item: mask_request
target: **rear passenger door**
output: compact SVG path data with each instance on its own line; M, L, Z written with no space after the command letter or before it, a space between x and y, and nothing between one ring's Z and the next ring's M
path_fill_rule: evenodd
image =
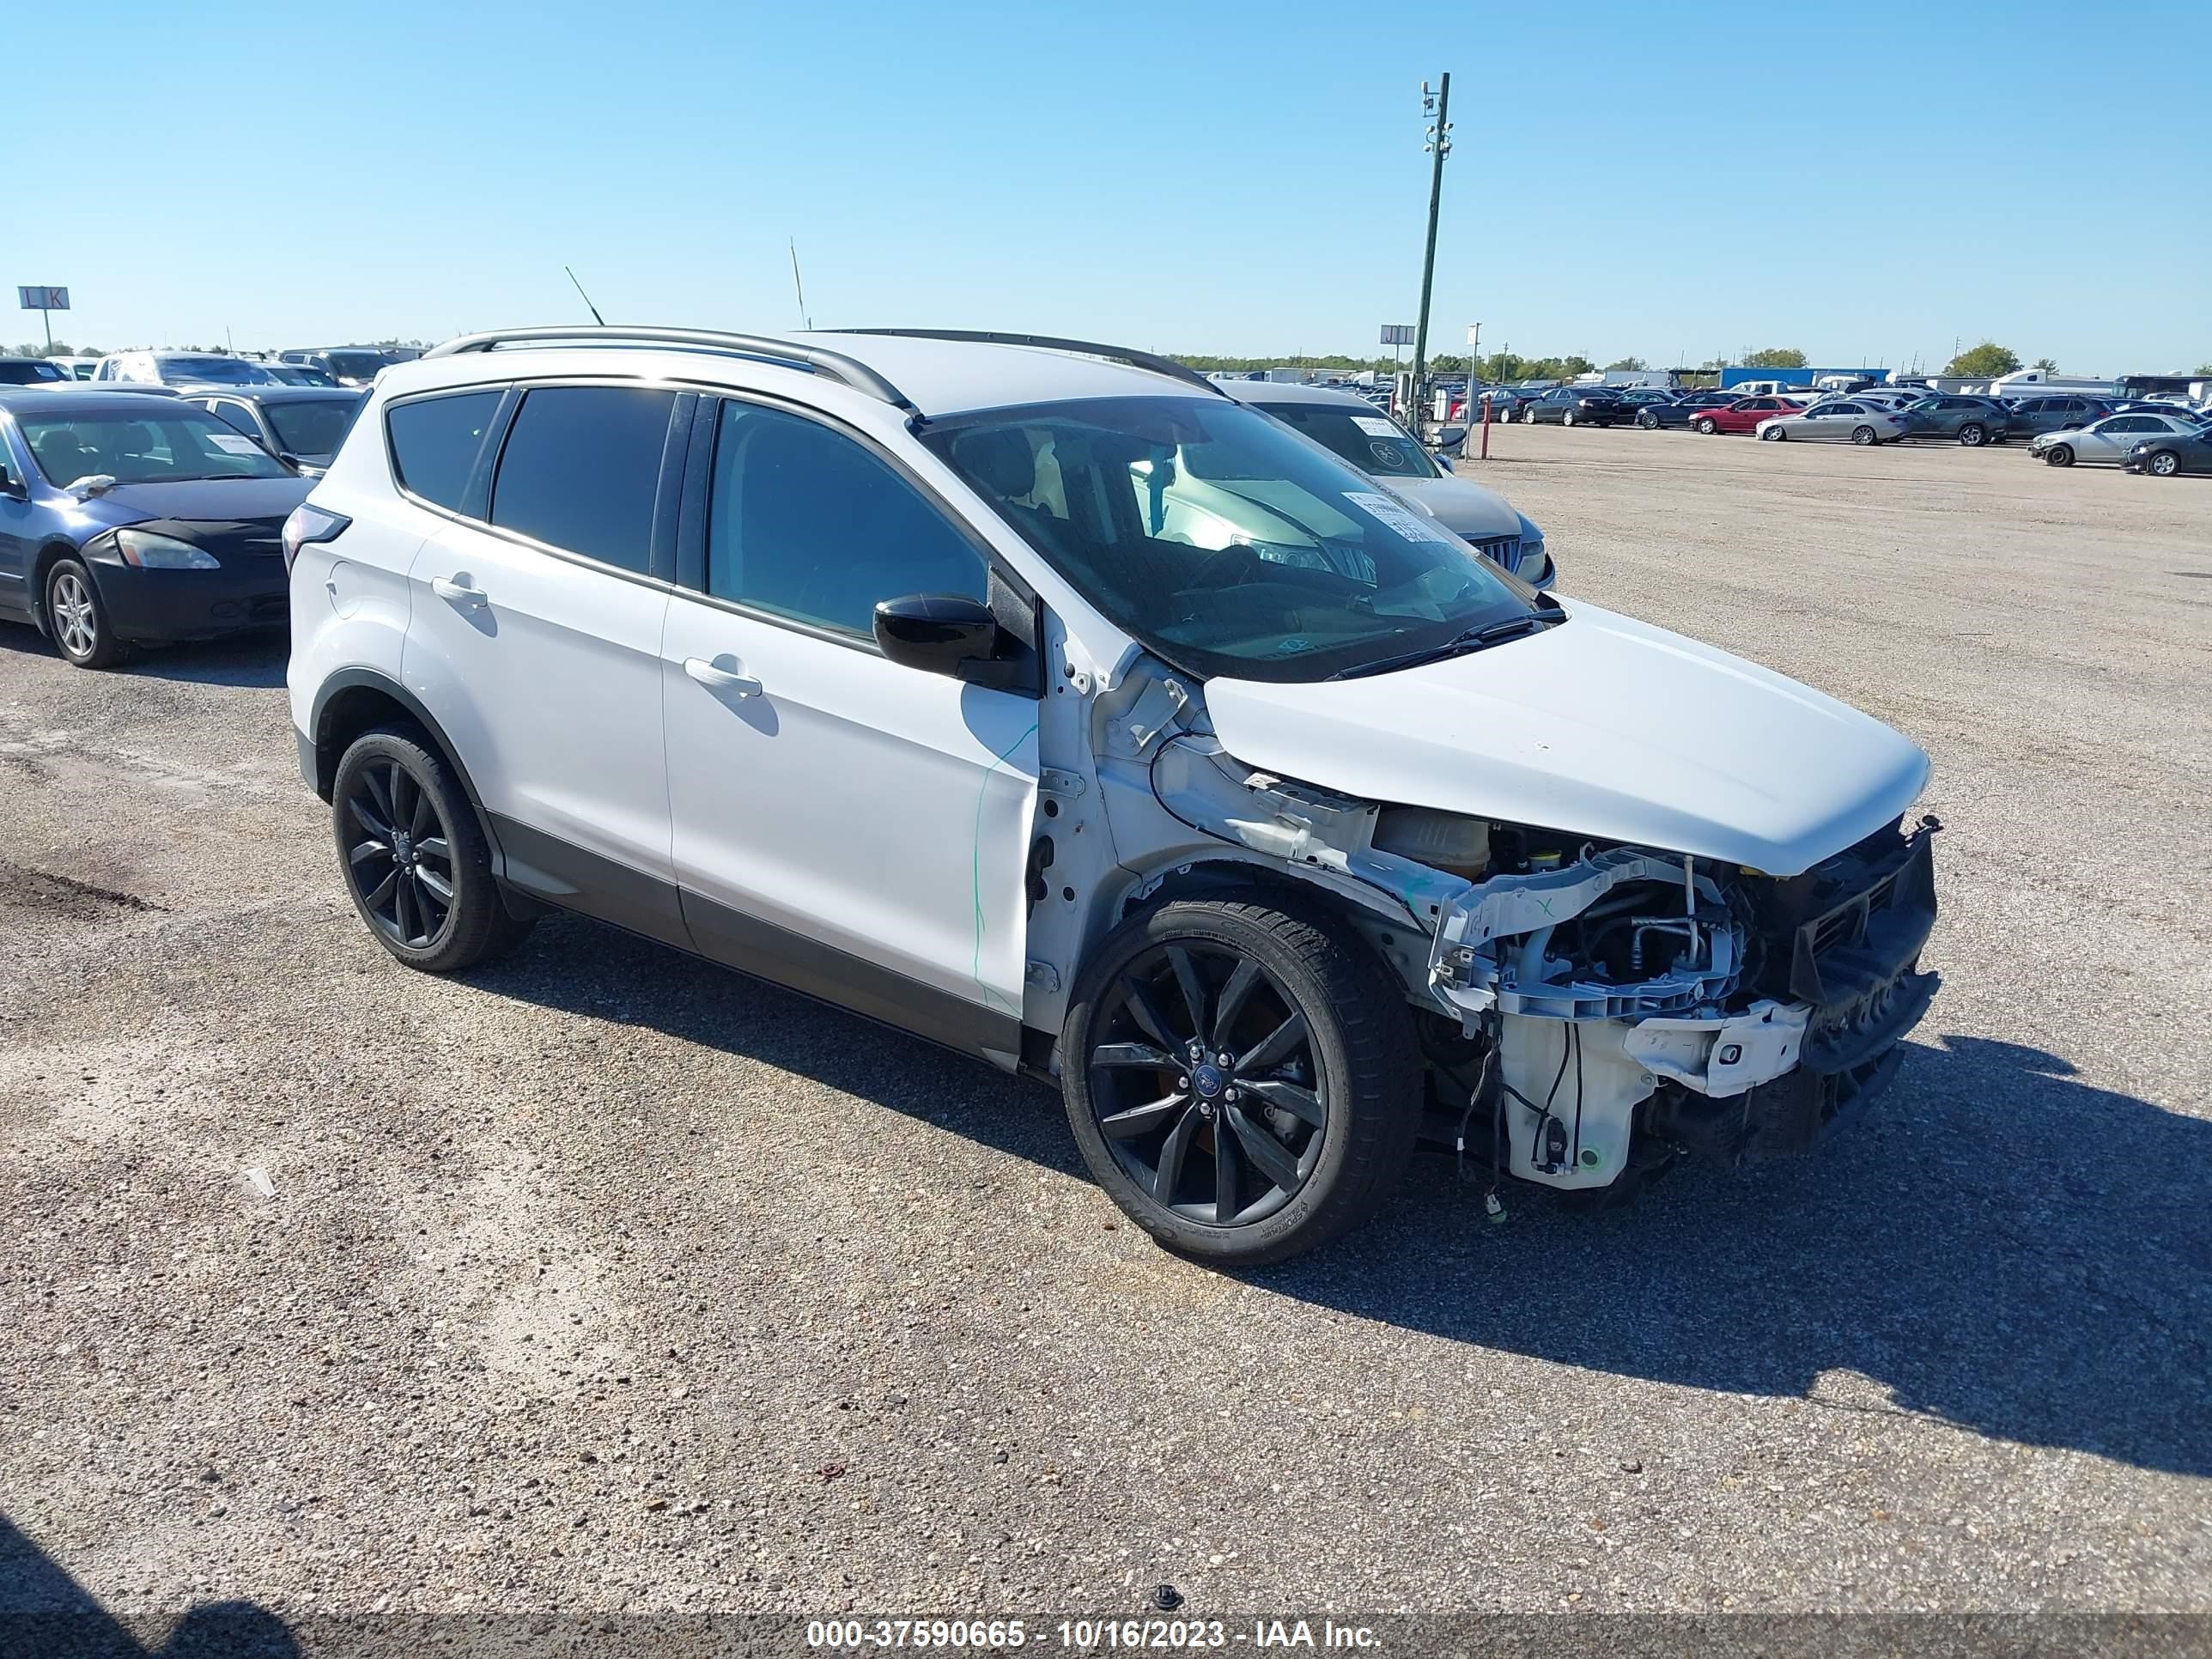
M693 394L633 384L541 384L508 392L458 511L423 544L414 561L404 678L440 716L493 824L509 880L520 888L654 938L686 942L673 884L659 671L682 459Z
M964 682L892 662L876 646L872 621L877 602L915 594L960 594L989 601L1009 629L1035 646L1036 609L942 502L871 441L809 414L767 403L703 400L692 451L678 586L669 607L662 664L676 870L694 942L706 955L951 1045L1009 1061L1018 1048L1029 897L1025 874L1038 775L1036 695Z

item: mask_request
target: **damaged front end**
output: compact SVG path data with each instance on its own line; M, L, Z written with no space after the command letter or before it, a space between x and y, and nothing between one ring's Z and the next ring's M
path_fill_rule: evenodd
M1917 964L1935 918L1931 817L1907 832L1893 823L1788 879L1731 864L1626 845L1597 845L1547 830L1340 795L1245 767L1203 732L1170 736L1151 757L1152 793L1177 819L1354 899L1360 927L1427 1012L1432 1103L1458 1121L1458 1141L1520 1178L1564 1189L1607 1189L1690 1152L1729 1163L1802 1151L1884 1085L1899 1061L1898 1044L1926 1012L1938 981Z
M1801 1152L1886 1084L1899 1060L1897 1045L1925 1013L1939 981L1917 965L1936 914L1930 845L1938 824L1928 818L1909 833L1889 826L1793 878L1779 880L1740 868L1632 848L1542 850L1475 886L1439 921L1430 971L1432 991L1458 1014L1468 1036L1487 1032L1497 1048L1501 1136L1512 1174L1561 1188L1607 1187L1634 1164L1650 1167L1654 1142L1729 1162Z

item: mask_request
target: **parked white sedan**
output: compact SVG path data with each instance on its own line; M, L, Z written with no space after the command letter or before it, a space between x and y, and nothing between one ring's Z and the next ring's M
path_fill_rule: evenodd
M1850 441L1864 447L1896 441L1904 435L1905 425L1894 411L1875 403L1843 398L1816 403L1798 414L1775 416L1759 422L1754 430L1761 440L1778 441L1787 440Z
M2052 466L2069 466L2076 463L2119 465L2136 445L2151 438L2175 434L2191 434L2203 431L2203 423L2182 413L2170 416L2137 411L2106 416L2079 428L2044 434L2033 440L2029 452Z

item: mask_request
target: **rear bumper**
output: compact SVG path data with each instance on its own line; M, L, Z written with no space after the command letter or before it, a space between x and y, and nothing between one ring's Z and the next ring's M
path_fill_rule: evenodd
M215 570L147 570L95 558L89 567L111 626L118 638L147 643L181 641L284 626L289 619L289 581L281 559L232 556Z

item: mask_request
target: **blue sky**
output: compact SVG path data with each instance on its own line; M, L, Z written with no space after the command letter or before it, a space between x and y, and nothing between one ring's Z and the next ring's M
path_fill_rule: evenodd
M56 333L105 345L221 341L251 349L569 319L582 314L560 267L570 262L610 319L781 330L797 324L787 239L796 238L815 322L985 327L1068 333L1168 349L1268 355L1371 350L1378 324L1414 319L1427 186L1419 85L1451 69L1456 148L1448 165L1431 336L1452 350L1480 319L1485 348L1692 362L1752 345L1799 345L1821 363L1929 362L1986 336L2075 372L2156 371L2212 361L2212 179L2202 162L2212 70L2212 6L2203 0L1855 0L1855 3L1346 6L1300 0L1153 7L635 1L627 4L104 3L18 9L5 26L9 90L19 186L0 241L0 283L68 284L77 307Z

